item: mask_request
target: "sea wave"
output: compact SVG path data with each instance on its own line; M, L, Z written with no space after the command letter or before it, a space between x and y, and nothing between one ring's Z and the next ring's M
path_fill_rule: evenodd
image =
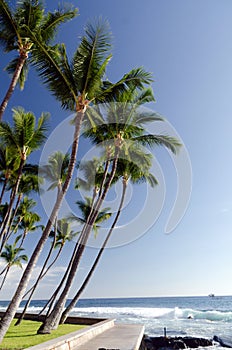
M100 316L104 315L107 317L114 317L120 315L130 317L140 318L159 319L186 319L191 318L197 320L213 321L232 322L232 312L219 311L215 310L202 310L186 309L182 309L178 307L172 308L142 308L136 307L132 308L128 307L82 307L78 308L74 308L72 314L90 315L89 316L93 315Z

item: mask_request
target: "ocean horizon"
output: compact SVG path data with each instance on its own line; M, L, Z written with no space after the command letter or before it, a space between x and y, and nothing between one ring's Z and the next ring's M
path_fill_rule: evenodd
M108 298L88 298L80 299L73 310L70 315L75 316L109 318L115 318L117 323L137 323L145 325L145 334L152 336L163 336L165 327L167 332L167 336L188 336L201 337L211 339L216 335L222 338L232 339L232 296L196 296L188 297L175 296L171 297L140 297ZM39 313L46 303L46 300L33 300L27 312L30 313ZM0 301L0 311L4 311L7 307L8 301ZM20 304L18 311L22 311L26 300Z

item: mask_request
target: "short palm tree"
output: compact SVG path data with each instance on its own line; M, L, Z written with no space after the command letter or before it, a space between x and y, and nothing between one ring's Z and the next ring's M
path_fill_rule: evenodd
M61 23L65 22L73 18L76 14L78 10L65 8L44 14L44 8L42 0L27 0L17 1L17 5L15 9L7 0L0 0L0 42L6 52L14 51L18 51L18 56L9 63L7 70L12 76L10 85L0 107L0 121L18 81L22 90L27 76L29 54L31 54L31 59L35 58L38 47L28 35L27 33L26 24L36 36L41 38L41 45L46 45L52 42L55 36L57 30Z
M29 194L33 192L39 192L39 185L43 183L43 179L38 176L38 165L26 164L23 168L23 173L19 185L17 198L8 226L7 231L2 239L2 247L4 245L11 235L12 233L17 231L18 225L21 220L16 218L20 204L25 205L27 204L28 198L26 198L24 204L23 202L25 197L24 196ZM8 189L14 190L15 183L17 179L17 173L14 173L11 177L9 183ZM37 203L32 200L35 204ZM21 217L22 220L22 214Z
M18 167L19 165L19 160L14 152L11 151L9 147L5 147L1 146L0 149L0 181L2 184L2 188L0 196L0 204L2 203L3 197L7 188L7 186L12 175Z
M26 162L28 155L33 151L37 150L45 141L46 137L48 114L43 113L39 119L36 126L36 118L33 113L29 112L25 112L23 108L13 109L13 128L8 123L4 122L0 122L0 138L3 145L10 148L17 156L19 160L19 165L17 171L17 176L14 187L12 191L7 214L1 226L1 236L3 235L9 222L11 213L16 196L17 196L20 183L23 173L23 168Z
M0 274L0 275L4 274L4 275L0 288L1 290L6 280L6 278L8 274L11 267L15 265L16 266L18 266L22 268L22 261L26 262L28 259L27 255L23 254L19 254L25 249L21 248L18 248L16 247L17 243L17 238L14 243L11 245L6 244L5 249L1 254L0 257L4 259L6 263L6 267L4 268Z
M17 211L14 218L13 229L14 232L16 233L20 224L23 220L27 213L31 211L31 209L35 207L36 203L36 201L32 199L27 196L23 196L25 197L23 198L18 206Z
M27 214L36 204L36 202L32 199L27 198L29 197L24 197L21 203L20 202L21 195L19 194L18 198L17 203L13 211L13 214L10 221L8 230L2 238L0 252L1 252L4 246L13 233L16 233L18 229L19 225L22 221L27 215Z
M42 227L41 225L37 225L38 222L40 222L41 218L37 213L28 211L24 216L20 223L19 224L19 228L22 232L21 243L20 241L19 247L21 248L29 232L33 232L37 230Z
M48 159L48 163L40 167L39 171L39 175L46 178L46 179L50 184L48 191L57 188L57 192L58 196L61 191L62 191L62 187L66 179L68 171L68 167L70 159L70 155L68 153L64 154L60 151L56 151L54 154L50 155Z

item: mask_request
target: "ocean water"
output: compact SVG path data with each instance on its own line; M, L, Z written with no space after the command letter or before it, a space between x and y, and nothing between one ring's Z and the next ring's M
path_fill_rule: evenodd
M71 315L92 317L115 318L116 322L131 323L139 323L145 325L145 333L151 336L160 336L164 334L164 327L166 328L168 336L194 336L212 339L214 335L227 339L232 341L232 296L218 296L212 297L207 296L203 297L165 297L143 298L125 298L103 299L84 299L80 300L74 309ZM33 300L28 312L37 313L42 308L46 301L42 300ZM0 301L0 310L3 311L6 307L7 301ZM24 303L24 301L18 310L21 311Z

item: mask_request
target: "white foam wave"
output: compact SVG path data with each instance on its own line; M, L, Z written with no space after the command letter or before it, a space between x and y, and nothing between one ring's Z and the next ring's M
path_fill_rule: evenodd
M83 315L91 315L111 317L121 316L125 317L126 316L138 318L158 319L160 318L172 320L179 319L188 319L189 317L196 320L217 321L232 322L232 312L225 312L214 310L210 311L208 310L206 311L190 309L182 309L177 307L173 308L142 308L136 307L132 308L128 307L120 307L122 308L114 307L94 307L84 308L74 308L73 313Z

